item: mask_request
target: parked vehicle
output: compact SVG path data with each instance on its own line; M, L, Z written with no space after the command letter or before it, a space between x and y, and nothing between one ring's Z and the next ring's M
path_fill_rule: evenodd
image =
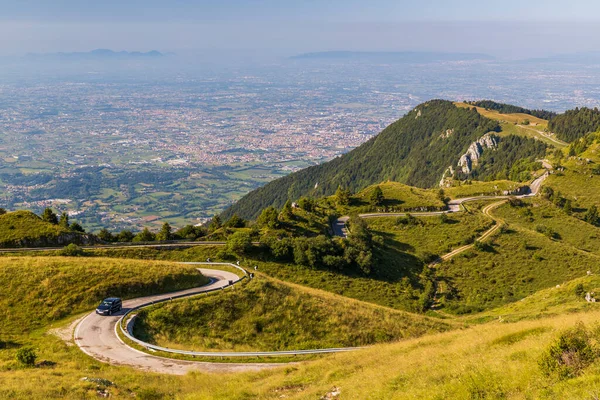
M120 298L112 297L111 298L107 298L103 300L101 304L96 308L96 313L102 315L111 315L115 312L121 311L122 307L122 301Z

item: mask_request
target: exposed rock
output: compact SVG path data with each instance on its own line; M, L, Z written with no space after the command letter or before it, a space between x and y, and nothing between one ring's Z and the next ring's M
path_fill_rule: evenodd
M341 394L341 389L337 387L333 387L330 391L320 398L322 400L338 399Z
M463 173L468 174L472 171L473 167L478 165L478 162L482 155L485 149L496 149L499 141L498 137L491 133L488 133L483 136L477 141L472 143L465 154L461 156L459 160L458 165L462 170Z
M440 138L445 139L446 139L453 135L454 133L454 129L448 129L440 135Z
M43 236L35 239L18 239L7 241L0 243L0 248L44 247L64 246L73 243L79 245L90 245L102 243L96 236L88 234L84 234L76 232L72 232L70 233L65 233L52 237Z
M503 191L503 195L505 196L516 195L516 196L530 194L532 189L528 186L521 186L514 189Z
M589 303L595 303L596 301L595 297L593 297L594 293L592 292L593 293L588 292L587 294L586 292L585 300Z
M452 166L449 166L444 172L441 179L439 183L439 187L444 188L453 186L452 185L452 179L454 176L454 170Z
M417 112L417 114L415 118L416 119L418 119L422 114L420 108Z

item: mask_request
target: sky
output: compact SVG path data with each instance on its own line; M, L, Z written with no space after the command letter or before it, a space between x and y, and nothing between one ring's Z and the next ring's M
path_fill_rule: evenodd
M154 49L179 53L193 52L197 50L254 51L284 55L327 50L400 51L406 50L480 52L504 58L523 58L584 51L600 51L600 45L593 43L600 33L600 2L589 0L507 0L499 1L431 0L362 0L212 0L114 0L92 1L70 0L0 0L0 55L17 55L32 52L82 51L98 48L145 51Z

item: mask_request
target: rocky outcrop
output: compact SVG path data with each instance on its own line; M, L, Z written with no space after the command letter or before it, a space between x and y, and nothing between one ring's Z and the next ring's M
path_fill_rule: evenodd
M454 170L453 166L449 166L445 171L439 183L439 187L442 188L452 187L452 180L454 176Z
M521 186L514 189L510 190L503 191L502 195L506 196L510 196L514 195L517 196L529 194L531 193L531 188L528 186Z
M43 236L36 238L28 238L9 240L0 243L0 248L23 248L46 247L54 247L65 246L72 243L79 245L89 245L100 244L103 242L94 235L74 232L64 233L54 236Z
M496 149L499 141L498 137L491 133L487 133L477 141L472 143L469 147L466 153L461 156L458 163L458 167L462 170L463 173L468 174L472 171L474 166L477 166L480 159L485 149Z

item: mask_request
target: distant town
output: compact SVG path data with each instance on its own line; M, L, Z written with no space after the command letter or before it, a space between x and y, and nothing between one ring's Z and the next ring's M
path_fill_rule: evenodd
M346 64L305 61L289 61L280 65L221 72L216 75L205 71L180 73L165 70L160 81L150 77L87 72L25 81L11 74L0 86L0 206L10 209L26 208L39 211L45 207L68 212L90 231L106 225L114 230L158 226L165 221L177 226L201 223L251 190L273 179L342 154L366 141L422 101L439 97L456 99L493 98L501 100L507 97L523 106L559 110L576 105L596 106L600 93L570 89L586 78L585 68L550 66L541 77L533 66L484 62L443 62L424 65Z

